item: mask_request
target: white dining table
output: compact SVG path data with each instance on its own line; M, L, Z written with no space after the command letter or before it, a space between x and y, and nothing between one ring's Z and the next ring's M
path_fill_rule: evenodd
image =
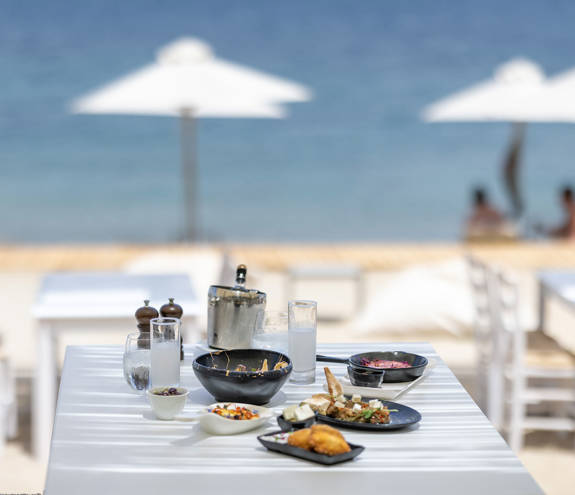
M120 272L83 272L65 273L50 273L43 278L32 312L37 322L37 364L33 398L33 448L35 456L42 461L47 461L56 400L58 364L56 355L59 335L64 331L73 333L91 331L99 332L109 330L127 333L137 331L134 314L136 309L143 304L143 299L149 299L151 305L159 309L171 296L183 307L185 326L190 327L199 312L199 301L187 274L128 274Z
M161 421L154 418L146 397L131 390L124 380L122 370L122 348L118 346L79 346L67 348L52 438L45 491L45 495L157 494L222 493L235 495L269 493L276 495L313 494L348 494L360 491L403 494L537 495L543 492L430 345L425 343L318 345L318 353L343 357L366 350L394 349L418 353L433 359L436 364L426 378L398 400L418 410L423 417L420 423L405 429L385 432L342 431L348 441L365 447L364 452L353 461L328 467L266 450L257 440L257 435L279 429L273 420L258 430L232 436L212 436L202 431L197 423L184 421ZM186 359L182 366L181 383L191 390L183 416L191 418L215 401L194 377L191 356L206 351L202 346L186 346ZM323 364L318 362L315 384L306 385L286 384L268 405L278 414L288 404L294 404L324 389ZM328 364L335 375L342 377L346 365Z
M538 272L539 290L539 328L545 333L554 339L564 348L575 354L575 332L572 327L563 325L559 327L555 326L549 326L547 323L547 305L552 298L554 298L561 302L564 306L570 309L575 317L575 270L547 270Z

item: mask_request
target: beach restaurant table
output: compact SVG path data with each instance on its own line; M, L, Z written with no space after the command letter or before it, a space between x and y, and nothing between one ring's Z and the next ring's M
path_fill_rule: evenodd
M167 274L137 275L118 272L106 273L55 273L45 276L32 311L37 321L37 366L33 402L33 446L36 457L42 460L47 460L56 399L57 363L56 355L58 334L64 330L76 332L111 330L129 333L137 330L134 315L136 309L143 304L143 299L149 299L152 306L158 308L172 296L184 309L184 320L190 323L199 313L199 303L188 276L184 274Z
M547 303L552 297L556 298L573 311L575 317L575 271L563 270L547 270L539 272L538 277L540 289L539 314L539 328L545 333L554 339L565 349L575 354L575 331L570 327L566 327L554 328L547 325L546 316L546 307Z
M318 352L342 357L372 349L390 348L423 354L435 360L436 364L428 377L398 400L420 411L423 421L409 429L385 432L343 431L348 441L365 446L365 451L353 461L329 467L268 451L259 444L256 435L279 430L271 421L267 427L235 436L211 436L201 431L196 423L155 420L144 396L133 392L124 381L122 370L122 348L118 346L68 346L59 395L44 495L89 494L121 494L125 495L210 493L291 495L298 494L351 494L360 491L400 494L533 495L543 493L519 461L429 344L403 344L319 345ZM192 354L201 350L186 345L186 359L182 368L182 385L191 390L184 416L191 416L214 401L195 378L191 366ZM279 413L286 404L296 403L323 389L323 365L319 363L315 384L298 386L288 382L269 404ZM345 365L329 364L336 376L342 377Z

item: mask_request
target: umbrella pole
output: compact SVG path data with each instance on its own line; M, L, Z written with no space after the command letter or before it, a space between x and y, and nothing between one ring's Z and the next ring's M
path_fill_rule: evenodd
M184 234L183 238L184 242L191 242L197 239L197 227L196 186L197 182L196 173L196 140L195 123L192 111L188 108L183 108L180 114L181 159L182 173L182 178L184 213L183 217L184 221Z
M524 206L519 183L519 174L521 166L521 157L526 124L522 122L514 122L512 125L512 131L511 140L504 160L503 169L503 178L511 204L514 218L519 218L523 212Z

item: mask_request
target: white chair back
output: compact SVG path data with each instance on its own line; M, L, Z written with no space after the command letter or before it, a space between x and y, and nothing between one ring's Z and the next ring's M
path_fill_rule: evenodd
M490 288L490 274L487 265L469 254L466 258L468 267L468 273L474 309L473 332L476 350L476 399L480 408L489 416L488 397L488 377L492 346L493 320Z

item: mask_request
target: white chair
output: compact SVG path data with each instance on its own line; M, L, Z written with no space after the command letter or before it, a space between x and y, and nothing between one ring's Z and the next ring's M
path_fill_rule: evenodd
M518 310L520 294L517 282L514 278L501 269L491 269L491 283L494 323L494 330L493 340L495 352L493 356L493 365L500 370L505 370L506 386L503 390L508 408L508 415L505 428L510 446L517 454L523 445L523 438L525 430L575 431L575 419L570 416L570 409L575 403L575 359L538 332L525 332L519 323ZM566 366L550 366L550 363L558 361L558 355ZM531 347L529 341L539 340Z
M575 359L540 332L526 332L519 319L520 293L517 281L503 270L489 266L472 256L467 256L476 313L475 332L478 349L478 368L479 398L487 397L485 411L489 419L499 431L505 431L512 449L517 452L522 448L524 431L532 430L574 431L575 421L568 416L568 408L563 406L575 404L575 388L572 383L575 378Z
M502 429L504 412L503 399L503 371L493 364L492 356L496 351L494 325L495 316L493 312L494 306L492 284L492 274L487 265L473 256L466 256L468 266L468 272L474 309L473 332L476 349L476 370L475 395L477 403L492 423L498 430Z
M4 447L6 439L13 438L17 435L17 407L15 395L15 387L14 378L10 368L8 359L0 357L0 454Z

